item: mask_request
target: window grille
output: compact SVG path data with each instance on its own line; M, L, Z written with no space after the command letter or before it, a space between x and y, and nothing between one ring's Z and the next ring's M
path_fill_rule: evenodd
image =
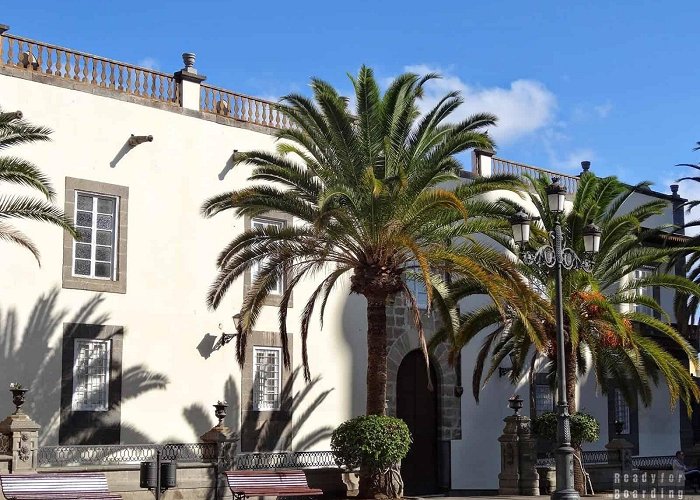
M113 280L116 275L116 259L115 244L117 240L116 230L117 226L117 210L118 198L76 191L76 198L75 223L79 236L73 245L73 275L91 278Z
M280 406L281 364L281 348L275 347L254 347L254 362L253 366L254 382L254 406L255 410L264 411L279 410Z
M546 412L551 412L554 408L554 395L552 390L548 384L537 383L535 386L535 415L539 416Z
M284 223L280 221L274 221L266 219L252 219L251 224L253 229L272 227L276 227L280 229L284 228ZM251 282L253 282L259 271L266 263L268 259L263 259L262 261L253 263L251 267ZM282 295L284 287L283 280L278 279L270 291L271 294Z
M621 434L630 434L630 409L620 389L615 389L614 396L614 411L615 421L619 421L623 423L623 426Z
M76 411L107 411L109 407L108 398L110 355L110 341L104 340L75 339L74 348L73 387L72 408Z

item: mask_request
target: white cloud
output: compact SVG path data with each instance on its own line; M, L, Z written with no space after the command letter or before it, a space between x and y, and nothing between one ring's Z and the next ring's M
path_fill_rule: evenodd
M549 160L548 168L558 171L570 172L578 174L582 171L581 162L585 160L595 162L596 158L595 152L589 148L580 148L572 150L567 153L563 154L558 153L553 149L547 146L546 147Z
M613 107L611 102L609 101L601 105L595 106L594 105L594 110L600 118L606 118L609 114L611 111Z
M429 82L425 89L425 96L420 105L423 111L432 108L444 94L451 91L460 91L465 102L452 115L455 120L460 120L471 114L479 112L489 112L495 114L499 119L497 127L489 132L498 143L508 143L539 130L550 124L554 118L557 102L556 96L540 82L534 80L520 79L511 82L509 87L492 87L482 88L469 85L459 77L442 70L425 65L413 65L404 68L408 71L420 74L435 72L442 74L443 78Z
M149 69L155 70L159 70L159 64L157 60L155 58L151 57L146 57L142 59L137 63L137 66Z

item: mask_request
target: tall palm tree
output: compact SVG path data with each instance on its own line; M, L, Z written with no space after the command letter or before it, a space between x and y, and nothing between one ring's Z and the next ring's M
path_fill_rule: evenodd
M408 73L397 77L382 94L370 68L362 67L357 78L351 78L355 93L355 110L328 82L312 79L313 100L294 93L283 98L283 109L294 125L277 132L277 152L255 151L237 154L233 162L252 164L251 185L206 200L201 211L206 218L231 209L236 215L253 217L276 209L291 216L300 223L285 227L255 227L234 238L218 256L218 273L206 299L211 307L217 307L233 282L255 265L258 271L242 302L242 334L238 337L237 358L243 364L246 342L266 298L279 279L285 282L279 309L279 324L285 363L290 364L287 343L287 307L293 291L303 278L314 279L317 285L304 306L301 321L302 356L306 380L310 377L306 346L310 320L316 306L320 308L321 322L328 297L339 282L348 277L351 291L367 298L367 414L385 414L387 373L387 343L386 314L387 300L398 294L407 295L425 353L422 325L415 300L403 277L412 271L423 279L430 303L439 272L450 260L458 260L472 279L487 284L495 294L497 285L489 282L489 253L474 241L471 253L457 254L444 244L451 238L502 231L502 222L488 217L490 212L504 214L504 206L479 200L479 195L493 189L512 189L519 184L514 177L502 176L463 184L459 177L461 166L455 155L473 148L490 148L494 145L483 129L494 124L497 118L488 114L476 114L456 123L446 122L462 100L457 92L448 93L422 117L417 109L426 83L438 75L420 76Z
M687 274L688 278L700 285L700 233L693 236L685 245L692 250L681 252L676 256L676 260L682 262L682 266ZM681 315L686 315L688 322L696 322L698 310L700 306L700 296L696 295L681 297L681 303L676 304L677 309ZM693 175L680 178L677 182L688 181L692 181L700 183L700 164L692 164L684 163L677 165L691 168L699 171ZM694 208L700 206L700 199L691 199L685 205L689 215ZM700 218L686 222L684 228L695 231L700 225ZM700 150L700 143L699 141L693 151Z
M685 365L649 334L658 335L687 355L689 360L696 360L695 351L670 323L668 315L654 298L643 293L644 288L661 287L688 294L698 294L700 287L684 277L666 273L663 265L669 262L673 249L647 245L667 227L645 228L644 224L653 216L663 212L667 203L659 200L643 204L622 215L619 211L637 188L630 189L613 177L600 179L590 172L581 175L571 211L562 217L562 230L569 235L570 246L580 255L584 251L582 228L592 220L603 229L603 237L593 272L573 271L564 273L562 286L565 337L566 387L569 414L577 412L576 398L578 378L592 368L603 393L618 387L629 403L634 404L638 394L644 405L650 405L653 387L662 375L668 387L672 406L680 399L690 408L690 402L700 400L700 392ZM478 339L483 341L474 366L472 389L477 402L481 389L506 357L510 357L513 368L510 373L511 382L515 384L529 373L531 383L539 360L544 360L551 380L555 379L557 360L556 328L554 310L555 284L551 273L542 267L521 265L522 281L510 280L515 285L511 296L504 295L505 305L496 301L461 315L458 330L450 330L450 324L440 332L439 338L451 341L453 353L458 353L468 343ZM546 189L550 179L529 177L531 200L542 223L542 229L533 228L542 240L553 228L556 215L548 209ZM446 300L447 304L455 304L480 291L468 288L453 287ZM577 466L574 476L576 489L583 492L583 473ZM655 272L635 278L635 270L653 265ZM458 277L460 269L457 265L452 271Z
M4 182L24 186L39 192L46 200L41 200L21 195L0 195L0 239L20 245L30 251L39 262L39 251L30 238L7 222L8 219L16 218L47 222L66 229L75 237L77 233L70 219L58 208L51 204L56 194L52 187L49 179L32 162L13 156L0 156L0 182ZM18 145L49 140L50 129L33 125L22 119L22 112L4 112L0 111L0 151Z
M668 315L654 298L644 293L644 289L660 287L688 294L700 294L700 286L685 278L664 271L674 249L649 245L666 227L646 228L645 224L652 216L662 213L667 206L664 200L651 201L622 214L621 209L638 188L629 188L613 177L599 178L589 172L581 176L572 209L562 217L563 230L568 233L572 248L579 254L584 252L582 230L591 220L601 227L604 234L593 272L575 271L564 272L562 288L566 344L566 382L569 413L576 412L577 377L592 369L604 394L614 387L620 388L630 404L639 396L644 405L650 405L653 386L662 376L668 387L672 405L681 399L688 405L700 397L700 392L684 364L670 353L660 340L674 346L692 360L696 359L695 351L671 324ZM533 373L537 359L548 361L551 372L556 370L556 332L553 310L555 288L552 276L545 268L521 265L521 272L540 297L513 304L504 317L494 303L461 315L459 328L452 338L455 353L474 339L484 339L473 373L473 396L478 400L480 389L508 355L514 361L510 379L515 383L528 372ZM545 230L553 229L555 215L550 212L546 202L547 178L530 179L532 200ZM635 277L635 271L648 266L653 272ZM450 300L457 301L464 295L456 288Z

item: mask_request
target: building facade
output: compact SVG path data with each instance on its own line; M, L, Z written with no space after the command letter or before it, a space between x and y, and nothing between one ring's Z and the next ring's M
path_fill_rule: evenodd
M5 111L21 110L26 120L53 128L52 142L17 147L12 153L35 162L51 179L58 193L56 201L75 221L81 235L77 242L58 228L30 223L22 226L41 250L41 268L25 250L3 243L0 264L0 387L16 381L31 388L26 409L42 427L41 444L193 442L214 423L210 406L220 399L229 402L228 426L240 432L240 451L329 449L330 432L341 422L364 412L367 353L365 302L342 288L329 300L323 330L315 320L308 337L312 379L307 385L298 371L302 351L294 332L305 300L315 283L303 283L289 306L293 369L283 368L277 322L279 303L272 298L258 322L242 368L235 361L234 346L221 341L235 331L233 317L252 278L250 273L234 285L217 311L208 310L204 299L214 275L217 252L238 232L257 225L298 223L274 212L254 219L225 216L203 220L198 209L207 197L246 184L250 167L231 165L234 151L275 148L274 130L287 122L271 103L211 86L194 66L194 55L184 54L185 68L168 74L24 38L0 28L0 107ZM439 345L431 357L436 390L427 392L417 338L405 303L399 297L388 312L389 362L388 411L410 421L423 466L410 457L404 465L407 484L428 490L481 491L496 489L500 462L497 441L508 413L507 398L515 392L527 397L525 411L536 414L552 407L553 396L540 378L513 387L504 376L488 382L478 406L464 386L469 386L478 342L464 349L456 367L447 362L447 347ZM614 394L603 398L592 379L583 383L578 405L601 419L601 440L587 447L601 450L612 434L610 423L620 418L639 455L669 455L681 446L682 431L692 434L692 424L681 411L670 412L666 390L660 385L651 407L637 412ZM469 176L543 171L477 152ZM669 211L656 222L678 222L677 197L652 192L636 195L639 204L650 196L669 199ZM0 412L10 412L10 398L0 398ZM671 312L673 296L660 295L663 305ZM435 320L425 317L428 331ZM575 187L575 175L565 179Z

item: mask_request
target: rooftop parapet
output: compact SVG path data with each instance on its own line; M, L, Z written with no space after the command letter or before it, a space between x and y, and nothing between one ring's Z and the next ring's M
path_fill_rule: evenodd
M40 81L64 86L67 81L78 90L100 89L100 94L115 97L126 95L141 98L138 102L145 105L171 106L192 109L207 114L225 117L234 121L275 129L287 126L291 123L276 103L234 92L203 83L204 77L194 69L194 54L188 53L183 54L184 68L172 74L130 64L75 50L38 41L9 33L9 26L0 24L0 69L7 69L9 74L18 75L24 72L43 76Z

